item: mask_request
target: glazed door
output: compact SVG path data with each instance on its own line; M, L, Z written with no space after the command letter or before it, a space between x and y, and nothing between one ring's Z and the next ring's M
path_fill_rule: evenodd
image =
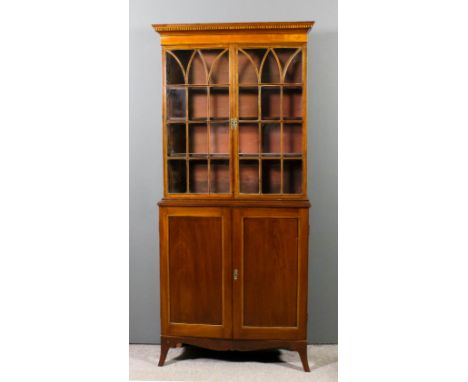
M160 230L161 252L160 256L161 278L161 306L162 334L219 338L232 338L232 309L231 214L228 208L195 208L173 207L160 209Z
M306 339L307 293L307 259L308 213L307 209L282 209L241 208L233 210L233 279L233 337L243 339Z
M174 198L185 198L200 195L208 195L212 198L226 198L232 195L231 129L229 123L231 111L232 89L230 75L231 57L228 46L217 48L189 49L167 49L163 50L164 64L164 82L163 103L165 175L165 195Z
M233 111L238 123L235 146L236 182L235 193L237 197L250 198L297 198L306 196L306 144L306 109L304 80L306 75L305 67L305 46L279 46L266 48L238 47L235 54L236 64L236 105Z

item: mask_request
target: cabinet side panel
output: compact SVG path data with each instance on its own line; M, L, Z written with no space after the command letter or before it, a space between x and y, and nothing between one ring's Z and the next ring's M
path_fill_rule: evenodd
M223 321L222 302L222 252L222 217L169 216L168 224L169 254L169 295L170 303L169 322L174 323L203 324L221 325Z
M243 300L244 304L243 321L243 326L268 327L297 327L298 242L298 218L264 217L245 217L244 223L243 276L244 293Z

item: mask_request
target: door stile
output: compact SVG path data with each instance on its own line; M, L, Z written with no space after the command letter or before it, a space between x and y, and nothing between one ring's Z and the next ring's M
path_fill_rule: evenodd
M231 157L233 162L234 168L232 180L232 186L233 184L232 193L234 197L238 194L239 186L239 170L238 149L238 104L238 74L237 45L234 44L230 45L231 69L230 75L231 85L231 110L230 125L232 149ZM237 122L236 124L232 124L233 120Z
M307 59L307 44L303 44L300 54L303 56L301 57L302 63L302 112L303 116L302 123L302 161L303 168L302 191L303 194L307 195L307 148L308 144L307 137L307 90L307 70L308 66Z
M232 45L228 45L229 55L229 115L229 119L228 126L229 130L230 168L230 189L231 197L235 196L234 195L235 189L234 179L235 181L235 166L234 153L235 151L234 136L233 132L231 128L231 121L233 117L234 113L234 78L235 67L234 66L234 55L233 53L234 49Z
M233 303L232 310L233 317L232 318L232 330L233 338L236 339L242 338L241 335L242 319L243 315L242 308L242 299L243 271L242 267L243 249L243 222L242 211L238 208L234 208L232 211L232 253L233 275L236 269L237 271L237 280L233 276L232 299Z

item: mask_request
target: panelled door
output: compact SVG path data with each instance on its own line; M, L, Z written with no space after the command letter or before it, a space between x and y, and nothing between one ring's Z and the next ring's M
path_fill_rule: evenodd
M241 339L305 339L306 333L307 301L307 259L308 213L307 209L292 209L280 208L272 209L250 208L233 209L233 337Z
M232 338L232 282L231 241L231 213L229 208L173 208L160 208L160 229L161 251L160 255L161 279L161 314L163 334L168 335L194 336L220 338Z

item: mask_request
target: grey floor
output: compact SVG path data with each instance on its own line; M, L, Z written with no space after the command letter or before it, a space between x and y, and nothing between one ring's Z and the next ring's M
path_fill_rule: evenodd
M167 381L265 381L295 381L334 382L338 381L338 352L337 345L308 345L308 355L311 372L307 374L303 371L298 353L284 350L278 350L251 352L217 352L190 346L177 349L170 348L164 367L157 367L160 351L160 345L130 345L130 359L129 368L130 380Z

